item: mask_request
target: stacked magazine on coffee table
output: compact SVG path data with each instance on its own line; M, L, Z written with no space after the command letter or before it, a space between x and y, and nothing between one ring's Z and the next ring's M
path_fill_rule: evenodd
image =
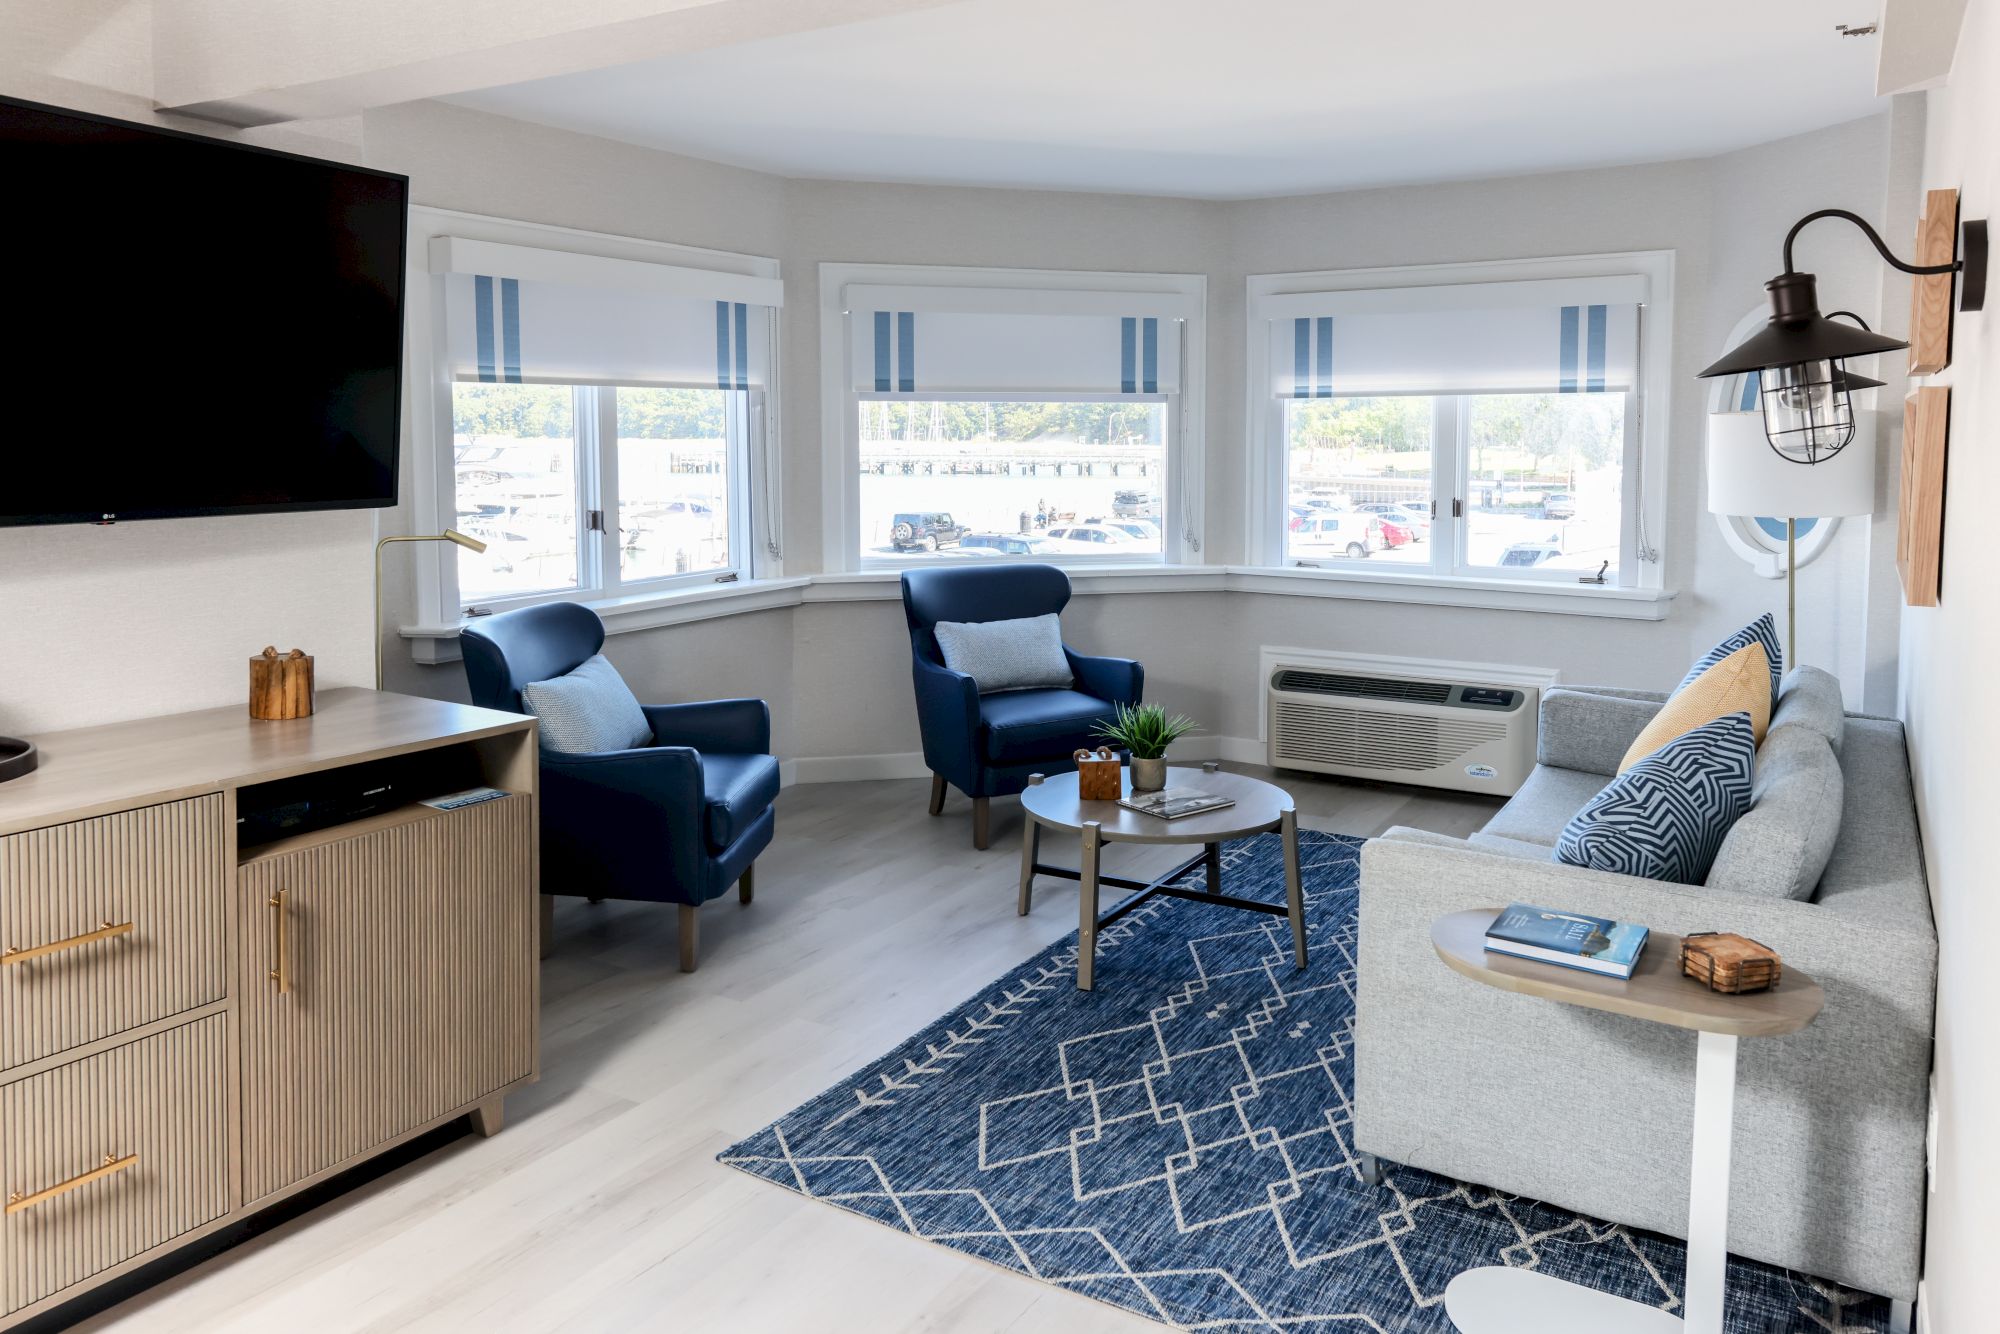
M1167 789L1155 792L1134 793L1119 800L1120 805L1138 812L1167 820L1177 819L1227 808L1235 804L1233 799L1187 789Z

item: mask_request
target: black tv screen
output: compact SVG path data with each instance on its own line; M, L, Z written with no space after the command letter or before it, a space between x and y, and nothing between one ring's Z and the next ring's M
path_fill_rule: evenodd
M8 182L0 229L6 276L0 284L0 369L9 390L0 424L0 524L99 522L183 516L389 506L396 498L408 181L402 176L0 98L0 178Z

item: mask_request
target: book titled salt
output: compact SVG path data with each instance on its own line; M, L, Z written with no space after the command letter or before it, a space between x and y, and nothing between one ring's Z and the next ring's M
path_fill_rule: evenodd
M1516 903L1502 911L1487 930L1483 947L1488 951L1629 980L1649 933L1645 926Z

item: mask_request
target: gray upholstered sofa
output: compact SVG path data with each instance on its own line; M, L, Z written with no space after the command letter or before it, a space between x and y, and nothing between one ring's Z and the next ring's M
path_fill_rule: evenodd
M1837 684L1809 668L1790 674L1757 762L1754 807L1730 832L1707 885L1670 884L1554 863L1551 850L1567 819L1603 786L1663 695L1564 687L1544 695L1538 768L1483 832L1465 840L1398 828L1362 850L1355 1137L1360 1152L1681 1238L1686 1236L1695 1036L1685 1031L1498 991L1459 976L1434 956L1428 927L1444 913L1521 901L1642 923L1665 931L1734 930L1762 941L1824 985L1825 1008L1814 1026L1786 1038L1743 1040L1739 1055L1729 1244L1733 1253L1910 1301L1918 1279L1925 1186L1925 1134L1937 951L1901 724L1841 712ZM1810 875L1815 838L1832 834L1825 870L1786 897L1786 877Z

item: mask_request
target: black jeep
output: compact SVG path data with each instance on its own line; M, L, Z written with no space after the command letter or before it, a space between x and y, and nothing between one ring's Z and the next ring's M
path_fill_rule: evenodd
M916 550L937 551L941 546L956 545L970 529L955 522L948 512L921 512L894 514L891 537L894 548L899 552Z

